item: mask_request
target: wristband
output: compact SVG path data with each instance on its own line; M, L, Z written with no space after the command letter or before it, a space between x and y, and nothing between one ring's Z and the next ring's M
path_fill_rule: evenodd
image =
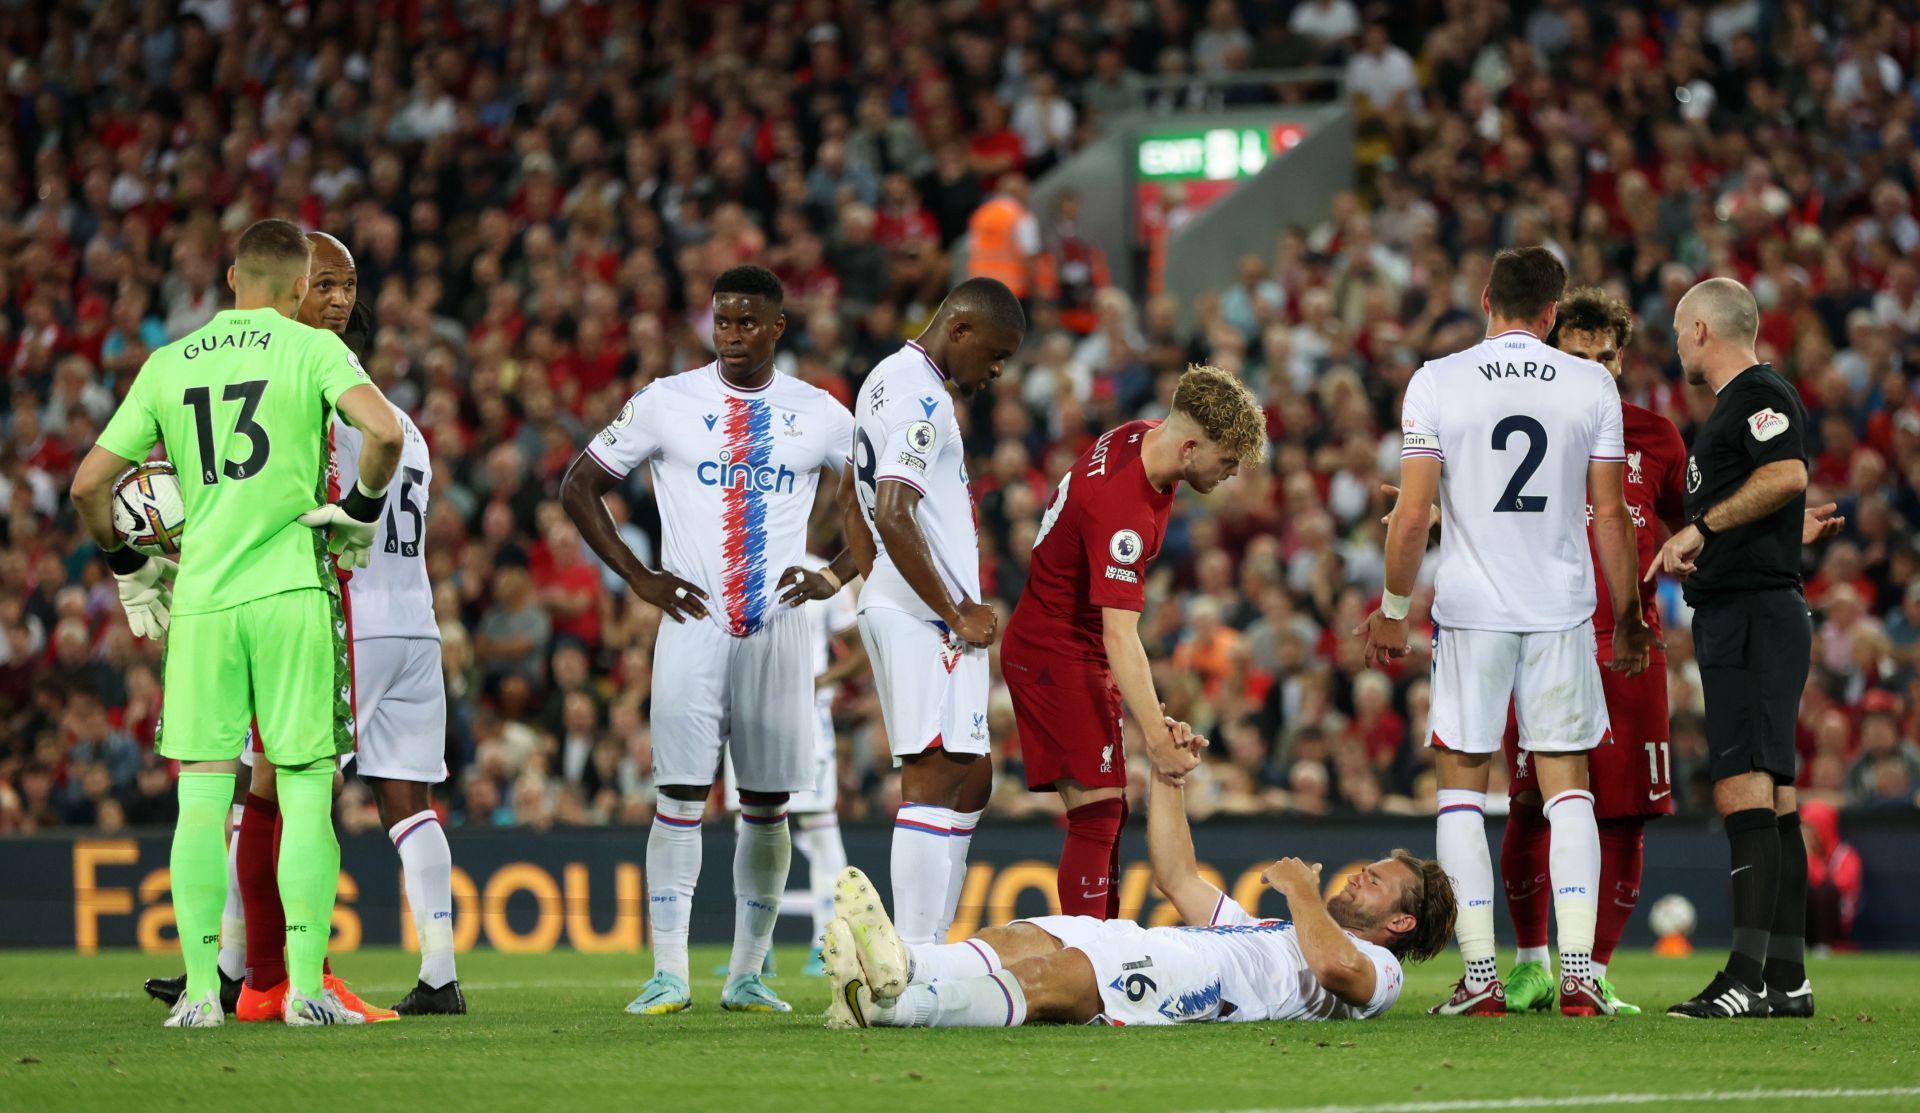
M149 557L130 546L124 545L118 548L106 551L103 555L110 569L114 574L123 576L137 572L147 564Z
M1705 513L1691 523L1703 540L1709 540L1717 536L1717 532L1709 527L1705 520Z
M838 592L842 586L842 582L834 572L830 566L820 569L820 574L830 585L834 592Z
M338 502L342 511L352 518L363 523L377 521L384 502L386 491L384 487L377 493L368 490L363 483L356 482L355 487Z
M1399 595L1383 589L1380 610L1384 617L1394 621L1404 620L1410 611L1411 595Z

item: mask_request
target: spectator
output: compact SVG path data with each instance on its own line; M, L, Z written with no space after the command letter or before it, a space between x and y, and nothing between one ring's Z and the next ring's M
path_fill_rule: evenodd
M1376 21L1367 25L1361 47L1347 60L1346 81L1348 91L1360 101L1364 110L1380 113L1396 114L1421 108L1417 78L1412 58L1407 52L1391 42L1387 25Z
M1349 0L1304 0L1294 7L1288 21L1291 30L1317 43L1325 56L1352 40L1362 30L1358 8Z
M1912 802L1914 786L1920 786L1920 746L1900 735L1899 721L1889 708L1870 712L1862 718L1860 748L1847 773L1848 801L1851 806L1868 807Z
M495 601L480 621L473 651L490 685L511 677L532 685L539 684L552 626L548 613L537 602L525 559L510 553L501 559L491 588Z

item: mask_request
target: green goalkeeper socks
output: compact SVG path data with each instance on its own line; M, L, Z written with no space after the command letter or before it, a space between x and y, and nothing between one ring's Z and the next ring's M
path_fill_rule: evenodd
M217 963L222 915L226 900L226 820L233 798L235 775L231 773L182 772L177 783L179 812L170 855L170 883L179 938L187 970L186 999L196 1001L220 989Z
M277 879L286 918L286 953L291 992L319 999L323 990L323 974L338 883L340 854L332 823L333 761L323 760L298 769L278 768L276 780L282 825Z

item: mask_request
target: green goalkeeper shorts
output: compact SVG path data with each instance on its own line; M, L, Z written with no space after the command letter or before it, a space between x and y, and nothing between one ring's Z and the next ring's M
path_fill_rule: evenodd
M259 598L223 610L173 617L165 646L163 711L156 738L159 754L181 762L236 760L252 726L257 724L265 754L278 767L296 767L353 751L354 732L349 645L345 620L338 594L324 589L302 589Z

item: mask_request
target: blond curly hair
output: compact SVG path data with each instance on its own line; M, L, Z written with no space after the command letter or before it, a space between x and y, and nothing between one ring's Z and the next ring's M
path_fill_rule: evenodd
M1173 411L1193 421L1207 437L1244 464L1258 464L1265 460L1268 449L1266 416L1257 399L1238 378L1215 366L1193 365L1178 380L1172 403Z

